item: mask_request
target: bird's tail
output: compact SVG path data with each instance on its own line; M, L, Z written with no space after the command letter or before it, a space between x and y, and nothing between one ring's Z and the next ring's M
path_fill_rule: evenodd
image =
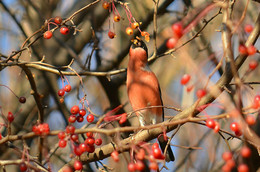
M170 146L171 145L168 145L166 153L166 157L165 158L166 162L174 161L175 159L174 155ZM159 142L159 146L160 144L161 149L163 152L164 154L164 151L167 145L167 140L165 140L163 135L159 136L158 140Z

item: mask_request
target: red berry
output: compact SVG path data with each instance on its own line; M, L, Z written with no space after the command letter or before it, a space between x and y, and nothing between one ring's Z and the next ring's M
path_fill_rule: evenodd
M81 151L82 152L86 152L87 150L87 145L85 143L81 143L79 146L79 147Z
M19 102L21 103L25 103L26 102L26 98L24 97L19 97Z
M254 98L254 108L257 109L260 105L260 95L256 95Z
M257 49L252 45L251 45L248 47L247 48L248 55L254 55L256 53Z
M154 150L153 148L153 152L152 150L154 158L159 159L161 159L162 155L162 153L160 149L159 148L155 148Z
M247 24L246 26L245 24L244 30L248 33L252 32L253 28L253 26L249 24Z
M95 146L93 145L89 146L91 145L87 145L87 152L89 153L93 153L95 150Z
M117 151L116 150L112 152L111 155L111 156L115 162L118 162L119 160L118 154L119 155Z
M23 172L27 170L27 165L23 162L19 165L20 171L22 171Z
M70 92L71 90L71 85L65 85L64 89L66 92Z
M127 35L132 35L133 33L133 29L131 27L127 27L126 30Z
M66 133L73 134L74 134L75 130L75 127L71 125L68 125L66 128Z
M247 115L245 119L248 125L254 125L256 122L255 116L254 118L252 115Z
M235 131L235 135L237 136L241 136L242 134L243 133L239 130L237 131Z
M253 70L258 66L258 62L255 60L251 60L249 63L249 67L252 71Z
M65 132L59 132L58 135L59 140L60 139L64 139L66 136Z
M237 122L233 122L232 124L231 122L230 129L235 132L236 132L240 130L239 124Z
M60 139L59 142L59 147L62 148L66 147L67 143L67 141L62 139Z
M132 162L131 161L128 165L128 171L133 172L135 171L135 164Z
M76 105L75 105L70 109L72 110L70 110L73 115L75 115L79 113L79 107Z
M233 156L231 152L224 152L222 155L222 159L225 161L231 160Z
M54 22L57 24L61 24L62 20L63 19L59 16L58 16L54 18Z
M73 170L69 165L65 165L62 169L62 172L73 172Z
M240 164L238 167L238 172L249 172L249 169L247 165L245 164Z
M119 15L115 15L114 17L114 21L117 22L119 22L121 18Z
M68 120L70 123L74 123L76 120L76 115L70 115Z
M205 96L207 92L205 91L207 90L202 89L198 89L200 90L197 90L196 94L198 98L201 98Z
M72 134L70 138L71 138L72 141L77 142L78 142L78 134Z
M49 39L52 38L53 33L50 31L46 31L43 36L45 39Z
M238 49L239 49L240 54L246 55L248 52L247 53L247 48L244 46L246 45L240 44Z
M180 23L176 23L172 25L172 29L175 36L178 38L182 37L183 32L182 34L183 31L182 24Z
M186 91L189 92L193 90L194 86L195 85L190 85L192 86L187 86Z
M93 138L87 138L85 141L85 143L91 146L93 146L95 143L95 139Z
M174 37L170 38L169 38L166 43L166 47L169 49L172 49L177 45L178 39L177 39Z
M75 145L74 150L75 155L79 156L83 153L79 147L80 146L76 146Z
M249 158L251 155L251 151L249 147L245 146L243 146L240 151L241 154L243 158Z
M93 114L89 114L87 117L87 121L90 123L94 121L94 115Z
M157 143L153 143L152 147L152 151L154 149L158 149L159 148L159 144L156 142Z
M158 164L156 162L152 162L149 164L149 168L152 170L157 170L158 168Z
M219 132L220 128L220 126L218 122L215 122L214 132L216 133Z
M91 132L87 132L86 135L88 138L92 138L93 137L93 133Z
M235 167L236 164L234 160L232 159L231 159L227 161L226 164L230 169L230 170L234 167Z
M58 91L58 95L61 97L64 96L65 92L65 90L63 88Z
M80 109L79 114L79 115L84 116L86 115L86 110L84 109Z
M42 134L47 134L51 131L50 130L48 123L43 123L42 126Z
M137 152L136 157L138 160L144 160L145 154L145 150L143 149L141 149Z
M98 139L96 139L95 142L96 145L99 146L102 144L102 139L100 138Z
M74 163L74 169L77 170L82 170L83 166L81 161L77 160L75 160Z
M83 116L77 116L76 120L77 118L77 122L81 123L81 121L82 123L84 119Z
M109 9L110 5L110 3L105 1L104 3L103 1L102 7L105 9Z
M61 27L60 29L60 33L64 35L67 35L69 33L69 29L66 27Z
M111 39L115 38L116 34L114 32L110 31L108 33L108 37Z
M181 79L181 84L184 85L185 85L190 81L191 77L189 74L184 74Z
M214 120L212 119L207 119L206 122L206 126L212 129L214 129L216 125Z
M145 165L144 164L142 161L138 160L135 165L135 169L139 171L143 171L145 169Z
M134 29L135 29L139 27L139 23L135 22L131 24L131 28Z
M12 112L8 112L7 119L10 123L14 120L14 116Z

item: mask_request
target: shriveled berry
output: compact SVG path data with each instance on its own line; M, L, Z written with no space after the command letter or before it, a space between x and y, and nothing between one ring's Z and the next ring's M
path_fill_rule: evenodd
M19 102L21 103L25 103L26 102L26 98L24 97L19 97Z

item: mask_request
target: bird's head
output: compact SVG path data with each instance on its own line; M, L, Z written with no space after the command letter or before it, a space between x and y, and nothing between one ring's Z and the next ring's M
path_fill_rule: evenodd
M130 58L130 60L136 60L140 61L139 60L143 62L143 63L147 63L148 57L148 50L146 45L141 39L137 37L137 38L132 41L133 42L130 48L129 54Z

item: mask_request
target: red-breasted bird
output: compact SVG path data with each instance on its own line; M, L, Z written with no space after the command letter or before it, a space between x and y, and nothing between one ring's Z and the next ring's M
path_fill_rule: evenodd
M151 106L162 106L163 104L161 97L161 92L158 80L156 76L150 69L148 65L148 50L144 42L139 39L135 39L133 43L130 48L129 55L129 60L127 70L127 91L129 100L132 107L134 111L139 110L135 113L138 116L141 126L160 123L164 120L164 112L163 107L149 108L145 108ZM166 157L166 161L174 161L174 155L169 145L168 147ZM164 139L159 139L159 144L163 152L167 143ZM140 111L139 109L144 109Z

